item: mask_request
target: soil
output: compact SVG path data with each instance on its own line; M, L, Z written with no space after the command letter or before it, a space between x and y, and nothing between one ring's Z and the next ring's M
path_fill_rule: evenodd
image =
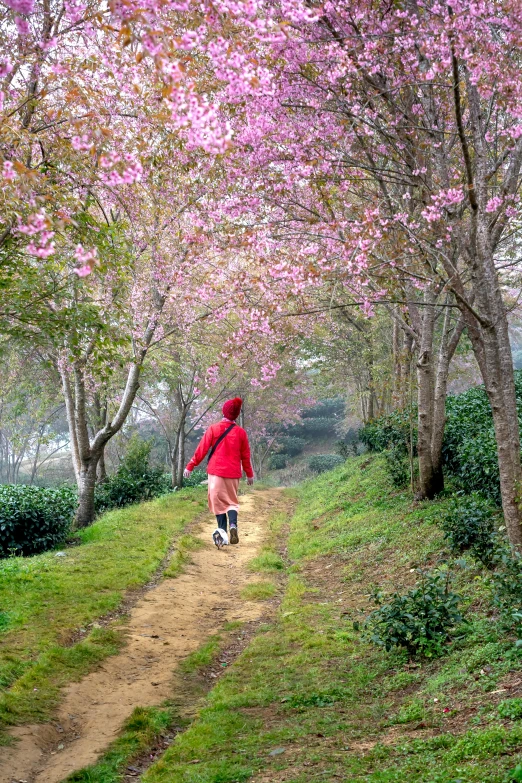
M128 620L125 625L127 644L120 653L105 660L101 666L83 679L64 688L60 709L51 723L17 727L11 731L16 741L11 747L2 749L3 757L0 767L0 783L59 783L72 772L93 763L117 736L123 723L137 706L153 706L175 697L173 676L179 662L230 621L254 621L263 613L263 603L240 600L240 592L249 581L258 581L259 577L248 572L247 564L258 553L269 518L281 503L281 490L271 489L251 493L241 498L240 527L240 544L218 551L210 539L216 524L211 517L192 532L204 541L205 546L193 553L192 561L178 578L158 581L128 609Z

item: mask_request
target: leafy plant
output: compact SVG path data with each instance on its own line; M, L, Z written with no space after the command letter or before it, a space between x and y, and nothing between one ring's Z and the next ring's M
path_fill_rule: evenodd
M191 472L189 478L183 478L183 487L189 488L198 486L207 479L207 475L205 471L197 468Z
M450 503L440 523L444 532L444 536L453 552L458 553L468 551L488 568L492 566L495 558L496 540L496 533L494 523L494 510L489 502L475 493L469 496L457 496Z
M499 545L495 551L494 562L495 568L490 581L493 593L493 604L498 608L500 625L506 630L514 632L519 636L518 646L522 645L522 556L517 552L512 550L506 545Z
M291 456L295 456L301 453L306 445L306 441L302 438L291 436L284 436L279 439L278 454L285 454Z
M507 699L499 703L498 710L500 717L514 721L522 719L522 698L514 698L510 699Z
M170 484L169 477L165 475L161 469L151 467L149 463L152 444L135 437L130 440L125 458L116 472L96 487L95 498L95 504L97 513L114 508L152 499L170 490Z
M484 386L477 386L457 395L448 395L446 402L447 417L443 447L443 459L445 471L455 478L461 489L467 493L478 492L499 506L501 502L498 462L491 407ZM415 455L417 436L416 427L417 409L414 407L394 412L368 423L361 431L360 438L369 451L382 452L396 444L408 444L409 438L410 416L414 421L413 448ZM515 387L519 409L522 414L522 369L515 372Z
M400 488L407 486L410 479L410 469L407 457L408 456L403 444L395 443L384 453L386 468L394 486Z
M269 464L270 468L275 470L280 469L284 469L287 464L287 457L283 454L274 454L270 456Z
M365 638L389 651L394 647L405 648L411 657L419 656L433 657L442 655L444 645L451 631L463 619L459 610L460 596L450 591L450 572L446 574L420 571L420 580L416 586L403 595L394 593L388 603L384 603L384 597L381 591L374 591L373 601L379 607L367 617L363 625L363 631ZM359 630L359 625L355 622L355 629Z
M317 473L321 473L335 468L344 463L345 461L342 456L334 454L325 454L321 455L315 455L310 458L308 463L310 470Z
M68 534L77 504L76 492L71 487L53 488L45 488L22 485L1 485L0 490L0 556L5 557L11 554L26 555L38 553L54 547L62 542Z
M522 783L522 764L518 764L514 769L510 771L505 779L505 783Z

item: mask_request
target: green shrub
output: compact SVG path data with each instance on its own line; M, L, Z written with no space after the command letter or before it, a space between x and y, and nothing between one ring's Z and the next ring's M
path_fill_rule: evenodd
M394 446L401 448L408 454L410 439L410 409L402 409L388 414L370 422L361 429L359 437L370 452L381 452ZM417 436L416 427L413 427L413 449L416 454ZM411 412L414 424L417 419L417 410L415 406Z
M458 609L461 598L450 590L449 574L433 573L421 571L419 583L404 595L394 593L389 602L384 604L384 597L380 591L374 592L373 601L379 607L367 617L363 625L364 638L389 651L394 647L405 648L411 657L418 656L432 657L441 655L446 641L451 631L463 619ZM358 630L357 622L354 627Z
M285 454L289 456L295 456L301 453L306 445L306 441L302 438L291 436L283 436L278 441L278 454Z
M519 640L517 644L522 644L522 558L520 554L514 551L507 545L499 545L495 553L494 560L495 569L490 579L493 595L493 602L499 613L499 624L507 631L516 633Z
M492 566L495 556L497 540L494 522L494 510L489 502L475 493L469 496L456 496L450 503L440 522L441 526L444 531L444 536L453 552L458 553L468 551L488 568Z
M293 436L306 438L315 438L334 434L338 421L336 418L318 417L316 418L305 418L300 422L292 426L289 430Z
M183 486L189 488L198 486L207 479L207 473L203 470L196 468L191 473L189 478L183 478Z
M269 463L269 467L274 470L283 469L287 466L287 457L283 454L273 454L270 458Z
M345 462L342 456L335 454L326 454L322 455L315 455L310 458L308 464L309 468L314 472L319 473L334 469Z
M152 499L170 490L170 480L161 469L152 468L149 463L152 444L136 437L131 439L124 460L116 472L96 487L95 496L95 505L97 513L114 508Z
M514 698L510 699L507 699L499 703L498 710L500 717L514 721L522 719L522 698Z
M454 477L461 489L467 493L478 492L498 505L501 501L497 453L491 408L484 387L478 385L461 394L448 396L446 402L447 417L443 447L443 461L445 472ZM396 444L409 444L410 409L400 411L396 411L371 422L361 430L360 439L370 451L382 452ZM515 386L521 421L522 421L522 369L515 372ZM417 436L416 429L417 411L415 405L410 411L414 422L413 447L415 455Z
M345 401L341 396L333 398L322 400L313 406L304 410L301 415L303 419L319 418L340 419L344 416L345 408Z
M0 490L0 556L4 557L10 554L28 555L41 552L60 544L67 536L77 505L77 494L72 488L66 487L52 489L22 485L1 485Z
M394 444L384 453L386 468L394 486L400 488L407 486L410 480L410 467L408 459L408 455L403 444Z

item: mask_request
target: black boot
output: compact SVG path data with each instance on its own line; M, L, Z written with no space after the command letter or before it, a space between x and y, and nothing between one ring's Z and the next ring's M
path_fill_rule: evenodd
M230 544L237 544L239 541L238 534L238 530L237 523L238 515L236 510L231 509L228 513L229 528L230 534Z

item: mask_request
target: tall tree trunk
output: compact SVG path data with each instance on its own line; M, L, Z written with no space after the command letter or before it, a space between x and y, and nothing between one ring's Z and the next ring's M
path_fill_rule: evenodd
M522 473L519 427L512 355L509 338L507 316L492 255L488 253L486 232L479 224L477 245L481 254L475 263L476 310L482 322L475 318L475 328L468 330L484 381L486 391L491 407L497 448L502 506L509 539L513 547L522 553L522 511L521 507Z
M178 472L179 450L179 446L180 432L179 427L176 432L175 441L173 447L169 446L169 450L168 450L171 467L171 480L172 488L178 488Z
M176 485L179 489L183 487L183 473L185 465L186 436L185 429L186 412L184 412L181 419L180 425L178 445L177 464L177 480Z
M81 528L85 527L92 523L95 515L95 490L97 474L97 470L100 454L91 457L87 464L81 466L78 488L78 507L76 517L76 527Z
M425 294L419 339L419 350L417 364L418 398L418 437L417 444L419 468L419 493L421 498L431 499L443 490L444 484L441 466L437 469L434 464L432 456L432 445L434 418L434 382L433 349L436 314L435 307L435 295L429 291Z
M442 473L442 455L444 435L446 420L446 402L448 381L450 365L465 327L465 319L461 314L451 335L450 330L451 310L448 306L445 310L443 331L439 348L435 379L432 438L431 448L434 471Z
M97 469L97 483L102 483L107 480L107 475L105 457L105 444L101 450L100 458L99 459Z

